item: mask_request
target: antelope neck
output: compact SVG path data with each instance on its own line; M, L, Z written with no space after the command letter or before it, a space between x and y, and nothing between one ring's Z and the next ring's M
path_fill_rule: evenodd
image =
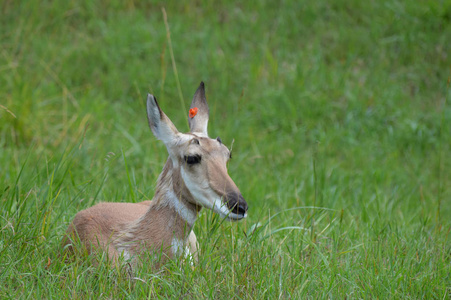
M191 195L183 182L180 172L180 165L178 162L174 168L171 157L169 158L164 167L162 172L158 178L156 192L154 199L157 207L169 207L191 228L197 218L197 214L201 208L189 201L187 195Z
M160 175L157 185L157 191L145 214L135 221L129 224L125 224L119 232L115 244L118 251L124 253L125 258L143 250L142 246L158 249L162 246L172 248L172 254L178 254L180 245L184 245L188 239L200 208L186 200L186 191L182 192L186 187L178 180L179 168L173 169L169 159Z
M179 239L186 239L191 231L194 224L197 218L197 214L201 208L188 201L186 195L190 195L181 179L179 167L174 168L171 159L169 158L163 169L158 179L155 196L147 212L134 224L133 228L149 228L157 226L164 231Z

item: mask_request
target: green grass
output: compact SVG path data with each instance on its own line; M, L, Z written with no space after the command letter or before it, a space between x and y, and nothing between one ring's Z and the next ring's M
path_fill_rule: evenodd
M115 1L3 1L0 27L0 298L235 298L239 299L312 298L414 298L445 299L451 296L451 90L448 82L451 74L451 1L252 1L244 2L192 1L143 2ZM179 130L187 131L186 113L181 105L161 8L166 8L172 43L185 108L201 80L205 81L210 108L209 133L230 145L234 139L234 155L228 170L249 204L249 218L239 223L223 223L209 211L204 210L195 226L203 256L193 269L182 262L172 262L156 273L143 267L132 280L106 263L93 268L88 258L65 264L60 254L60 240L75 213L100 201L136 202L153 197L155 181L168 155L163 144L154 138L147 125L144 103L146 92L152 92Z

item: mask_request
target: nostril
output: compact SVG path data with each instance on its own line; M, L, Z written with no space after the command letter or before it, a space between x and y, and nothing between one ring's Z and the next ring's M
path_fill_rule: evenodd
M241 194L234 194L230 195L229 193L228 197L227 206L231 211L231 212L236 214L243 215L247 212L248 208L248 206Z
M228 209L235 213L237 213L238 207L237 203L239 203L234 199L233 198L231 199L229 198L226 204L227 204Z
M238 208L237 209L237 212L235 213L243 215L247 212L247 205L243 204L244 203L240 203L234 207Z
M241 194L240 195L238 203L240 204L240 205L243 212L243 214L247 212L248 208L248 204L247 203Z

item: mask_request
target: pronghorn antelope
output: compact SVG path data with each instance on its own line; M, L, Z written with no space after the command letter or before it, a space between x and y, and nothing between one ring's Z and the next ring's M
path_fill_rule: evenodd
M133 260L135 256L155 255L163 250L163 256L171 258L179 256L188 250L194 259L197 260L197 239L192 229L200 210L204 207L212 210L228 220L239 220L245 218L248 206L239 190L227 173L226 164L231 155L227 147L223 145L220 138L212 139L208 137L207 130L209 110L206 100L204 85L202 81L191 102L189 121L190 133L180 133L160 108L155 97L147 94L147 114L150 127L154 135L166 145L169 157L158 179L155 194L153 200L139 203L101 203L77 213L73 221L69 226L63 244L73 251L72 243L79 238L83 249L90 253L94 250L106 251L110 259L115 261L121 256Z

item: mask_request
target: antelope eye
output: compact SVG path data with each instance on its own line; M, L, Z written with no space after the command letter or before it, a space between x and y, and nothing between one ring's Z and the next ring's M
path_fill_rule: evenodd
M201 156L199 155L194 155L190 156L184 156L184 158L185 162L189 165L192 165L200 163L201 159Z

